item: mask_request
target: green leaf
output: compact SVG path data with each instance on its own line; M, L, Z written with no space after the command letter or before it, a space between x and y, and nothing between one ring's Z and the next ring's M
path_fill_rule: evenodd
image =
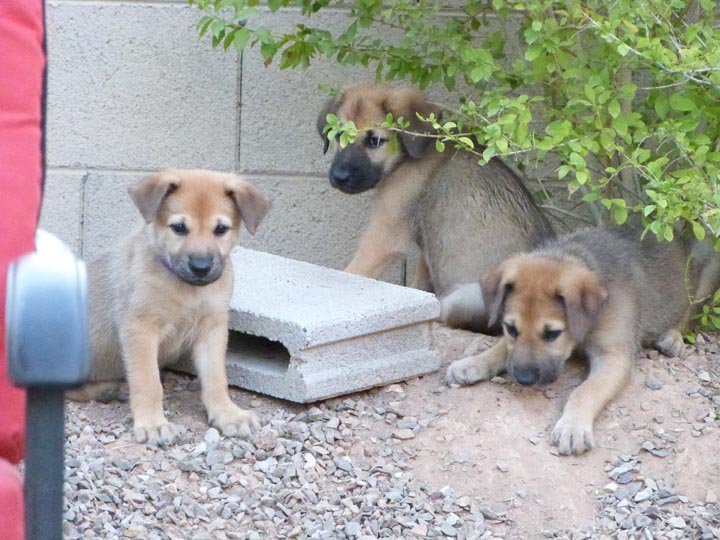
M618 99L614 98L615 99L612 99L608 105L608 112L612 118L617 118L617 117L620 113L621 110L620 105Z
M462 145L463 145L471 149L475 148L474 147L474 143L472 139L466 136L462 136L457 139Z
M544 49L541 45L537 44L533 44L526 50L525 55L525 60L531 62L537 59L542 53Z
M627 220L628 216L628 212L627 208L623 207L617 206L614 211L614 216L615 222L619 225L624 224Z
M664 237L666 241L670 242L673 240L674 236L673 230L671 226L665 226L664 233Z
M695 236L695 238L699 241L703 241L705 237L705 230L701 223L694 221L692 223L693 232Z
M444 152L445 148L445 146L444 142L439 139L436 139L435 146L436 150L441 153Z
M243 27L235 32L232 44L237 50L242 51L245 47L249 40L252 35L251 31L244 27Z
M669 101L669 105L672 110L684 112L694 111L698 109L695 103L691 98L686 96L681 93L675 93L670 96Z

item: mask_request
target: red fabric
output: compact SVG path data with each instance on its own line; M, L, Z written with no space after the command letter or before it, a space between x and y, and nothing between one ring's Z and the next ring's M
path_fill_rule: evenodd
M3 540L24 540L24 527L22 485L22 481L15 467L5 460L0 459L0 529Z
M20 255L31 250L40 206L42 173L41 124L45 57L43 49L44 21L42 0L0 0L0 457L17 463L22 457L24 440L24 392L10 385L7 379L5 338L5 289L8 264ZM5 511L5 504L0 497L0 528L2 538L7 538L8 518L13 524L19 514ZM13 484L6 484L7 476L0 476L0 488L4 489ZM8 463L0 463L3 467L2 473L7 475Z

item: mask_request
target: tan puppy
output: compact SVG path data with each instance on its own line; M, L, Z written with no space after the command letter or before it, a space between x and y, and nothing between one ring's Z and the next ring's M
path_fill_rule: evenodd
M187 353L192 355L202 387L201 394L210 422L227 435L248 436L258 422L254 414L236 407L229 396L225 365L225 358L228 335L228 308L233 286L233 273L228 254L238 239L241 220L252 234L268 210L268 201L255 187L234 175L202 170L170 170L146 177L130 188L130 195L146 222L116 250L105 254L88 265L92 363L92 381L108 381L127 377L136 441L152 444L167 444L175 440L181 428L168 422L163 411L160 369ZM86 398L104 385L92 385L71 398Z
M491 318L502 323L504 335L497 344L485 352L452 363L446 374L446 382L467 384L489 379L505 370L521 385L547 384L555 381L565 361L575 352L587 357L590 364L589 378L572 392L551 435L551 441L563 455L583 453L593 446L593 423L600 411L624 386L630 373L635 355L642 344L653 346L668 356L680 356L684 347L680 331L687 319L691 298L699 298L718 287L717 255L707 252L703 246L689 242L658 243L653 237L640 242L638 232L592 229L570 235L532 253L511 258L484 277L482 284ZM687 277L691 286L690 291L685 287Z
M357 140L335 154L329 173L330 183L344 193L353 194L375 189L376 197L372 218L346 271L376 279L393 263L405 257L414 242L421 250L413 286L435 292L442 301L444 321L449 324L482 331L489 330L478 283L482 275L514 253L525 251L554 236L552 228L517 175L496 158L483 167L477 165L477 156L467 152L448 149L442 153L436 152L433 138L402 132L398 134L380 127L389 112L410 122L410 132L425 132L429 126L417 119L417 112L426 117L435 109L421 94L411 89L359 84L345 89L340 96L328 102L318 118L317 126L327 150L330 142L324 132L327 113L334 113L341 121L353 121L358 130Z

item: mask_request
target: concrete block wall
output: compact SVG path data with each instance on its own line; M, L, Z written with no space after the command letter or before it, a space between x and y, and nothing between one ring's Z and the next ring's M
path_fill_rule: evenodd
M274 206L255 237L245 234L241 245L340 269L350 260L371 208L372 194L347 196L331 188L326 178L331 155L322 156L322 144L315 130L315 118L326 98L317 88L319 83L340 86L352 81L372 79L372 73L324 63L305 71L281 71L273 66L265 68L256 50L242 56L231 50L212 49L208 39L199 39L195 27L200 14L183 0L48 0L46 9L48 54L47 177L40 225L59 236L84 258L91 259L107 248L141 220L127 193L127 186L149 172L165 167L208 168L241 173L270 196ZM401 284L405 281L403 262L386 273L385 280ZM276 26L289 26L300 16L291 12L272 19ZM330 25L344 14L336 11L322 22Z
M212 49L209 38L199 39L195 27L200 14L183 0L47 0L48 88L47 131L47 180L40 224L66 241L76 252L88 260L110 247L140 220L127 194L127 186L148 172L164 167L197 167L239 172L266 192L274 206L254 238L246 234L240 243L248 247L339 269L348 263L371 211L372 193L349 196L331 188L326 178L331 155L324 156L315 126L316 116L327 97L318 91L318 84L342 87L350 82L371 81L375 75L372 69L341 67L332 62L318 62L306 71L265 67L256 49L239 55L233 50ZM333 10L313 19L313 23L336 29L347 24L343 10ZM270 17L267 21L280 31L300 21L300 13L290 11ZM404 262L387 271L385 280L405 284L414 267ZM432 99L441 99L442 92L436 89L429 91Z

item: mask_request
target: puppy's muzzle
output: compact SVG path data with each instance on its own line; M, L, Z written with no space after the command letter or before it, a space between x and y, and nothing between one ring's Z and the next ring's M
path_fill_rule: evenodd
M174 274L182 280L191 285L198 286L202 286L210 284L217 280L222 275L224 264L223 258L218 255L212 254L190 254L186 256L171 260L170 264L165 266Z
M333 187L339 188L348 182L352 178L352 174L350 168L344 165L340 165L331 167L330 172L330 182Z
M213 266L213 256L190 256L188 260L188 268L195 277L202 279L208 275Z
M519 384L524 386L541 385L549 384L555 381L558 376L558 372L555 368L548 366L541 367L537 365L518 365L511 367L510 372L513 379Z
M512 375L514 379L520 384L526 386L537 384L540 379L540 371L537 367L529 366L524 366L513 369Z

